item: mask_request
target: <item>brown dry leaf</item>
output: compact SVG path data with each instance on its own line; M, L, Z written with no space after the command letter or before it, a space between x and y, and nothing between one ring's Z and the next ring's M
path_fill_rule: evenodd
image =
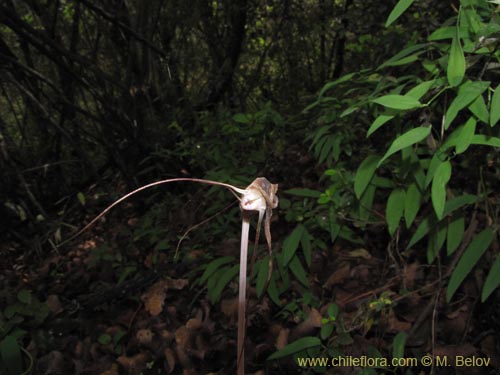
M100 375L119 375L119 368L117 364L115 363L113 363L109 369L101 373Z
M314 329L321 327L322 323L321 324L322 317L318 310L314 308L312 308L310 313L307 319L296 326L290 334L291 338L296 339L311 334Z
M164 355L167 363L168 369L168 374L172 373L174 371L176 363L176 358L175 354L171 348L166 348L164 351Z
M52 294L47 297L47 301L46 301L48 309L54 314L56 314L62 312L62 306L58 296L53 294Z
M393 309L390 309L388 319L388 331L390 332L394 332L409 331L411 328L411 323L399 320L396 316Z
M451 359L451 365L455 365L454 361L455 357L459 356L468 357L477 352L477 350L471 343L465 343L461 345L437 346L434 349L434 356L439 356L442 358L446 357Z
M329 289L335 285L342 283L345 279L349 277L350 273L350 263L348 262L342 262L336 270L331 275L325 283L323 288Z
M153 339L153 334L150 329L141 329L137 331L136 336L137 339L140 345L147 346L149 346L151 343Z
M235 321L237 317L238 307L238 299L236 296L235 298L229 299L223 299L220 304L220 308L223 314L230 318L232 323L233 322Z
M146 367L147 363L150 359L149 355L145 353L139 353L131 357L123 356L118 357L116 361L130 374L137 374L142 372Z
M169 289L180 290L184 289L189 283L190 282L186 279L168 279L167 282L167 286Z
M418 269L420 263L416 262L407 266L404 271L404 276L406 287L406 288L411 289L414 287Z
M202 328L203 324L203 322L198 318L192 318L191 320L190 318L186 324L186 328L190 330L198 330Z
M145 303L145 308L151 315L155 316L159 315L162 311L164 302L166 297L167 281L163 280L152 285L141 297L141 300Z
M286 328L281 328L278 335L276 340L275 345L277 349L283 349L288 343L288 338L290 330Z

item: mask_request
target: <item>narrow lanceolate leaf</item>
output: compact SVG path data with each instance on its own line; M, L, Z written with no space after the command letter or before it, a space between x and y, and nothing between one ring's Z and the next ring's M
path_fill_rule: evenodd
M389 114L381 114L374 120L367 132L367 137L368 137L381 127L396 116Z
M500 255L497 256L483 286L482 294L481 299L483 303L490 295L500 284Z
M284 264L287 265L295 254L300 242L303 233L305 228L302 224L299 224L285 240L283 244L283 248Z
M446 200L446 186L451 176L451 163L448 161L444 161L436 170L433 180L431 190L431 198L436 215L440 220L443 216Z
M448 109L446 113L445 120L445 129L448 129L453 120L456 118L460 110L471 104L480 95L490 86L490 82L486 81L468 81L463 83L460 87L458 91L457 97L453 100Z
M422 105L419 100L409 96L398 95L390 94L391 95L386 95L372 100L372 102L376 103L388 108L400 110L408 110L417 108L422 107Z
M387 27L390 25L400 17L413 2L415 0L400 0L393 9L388 17L386 21L385 27Z
M372 179L378 163L381 157L374 155L367 157L360 165L357 170L354 182L354 190L357 198L359 199L368 186Z
M393 353L392 357L395 358L403 358L404 356L404 350L407 337L407 333L403 332L400 332L394 337L393 342Z
M457 249L462 240L464 232L464 216L459 216L454 219L448 224L447 239L447 254L450 255Z
M407 228L411 226L420 208L421 202L421 194L416 184L417 183L412 183L408 188L406 192L404 206L404 215Z
M452 274L447 288L446 297L446 301L449 302L456 291L490 245L493 239L494 235L493 231L489 227L477 235L476 235L465 251Z
M274 353L268 357L268 360L278 359L284 357L291 355L300 351L314 347L321 346L321 341L318 337L308 336L309 337L304 337L297 340L287 345L283 348Z
M406 147L410 146L423 140L429 135L431 130L430 127L419 127L412 129L395 139L382 159L379 161L378 166L379 166L390 156Z
M468 148L471 143L476 127L476 120L471 116L464 126L460 134L456 144L456 153L459 154L464 152Z
M496 124L500 119L500 85L498 85L492 97L490 105L490 126L492 127L496 125Z
M257 297L260 298L260 297L264 291L264 288L266 284L268 276L269 270L269 255L266 255L262 260L260 263L259 270L257 275L256 288Z
M465 59L463 50L459 40L458 31L452 40L447 70L447 77L449 84L453 87L458 86L462 81L464 77L465 73Z
M405 191L401 189L394 189L391 193L388 199L386 207L386 219L388 226L388 230L391 236L393 235L399 225L400 220L403 215L405 204Z
M472 144L484 145L489 146L496 147L500 147L500 138L496 137L492 137L485 135L481 134L477 134L473 136L471 143Z

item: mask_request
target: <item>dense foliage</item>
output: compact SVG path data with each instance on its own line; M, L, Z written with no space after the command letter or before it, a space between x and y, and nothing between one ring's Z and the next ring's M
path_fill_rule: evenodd
M336 370L367 374L397 373L414 374L426 369L420 359L427 354L451 358L476 355L486 359L493 374L500 368L497 311L500 301L500 259L498 246L500 117L498 1L466 0L443 2L400 0L391 3L353 0L281 1L177 1L11 0L0 3L0 223L3 237L0 283L0 364L9 374L30 373L235 373L234 321L240 211L225 190L178 183L142 192L108 214L107 219L68 244L62 242L116 198L147 182L174 177L199 177L245 186L260 175L279 185L280 205L271 225L274 251L271 264L263 243L252 257L249 277L247 370L259 373L333 373L321 363L302 363L305 357L335 358L339 356L390 359L382 366L354 366ZM410 367L395 363L390 358L418 358ZM275 265L268 281L269 264Z

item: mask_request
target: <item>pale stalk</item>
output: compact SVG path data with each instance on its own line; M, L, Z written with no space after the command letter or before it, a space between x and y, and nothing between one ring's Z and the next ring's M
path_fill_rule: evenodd
M242 226L240 250L240 261L239 284L238 313L237 351L237 375L244 375L245 371L244 361L244 347L246 324L246 288L247 266L248 245L249 229L249 219L247 214L244 210L242 213Z

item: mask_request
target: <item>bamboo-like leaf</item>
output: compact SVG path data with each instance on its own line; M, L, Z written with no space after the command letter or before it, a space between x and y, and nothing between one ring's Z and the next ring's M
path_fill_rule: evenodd
M319 346L321 345L321 341L318 337L308 336L309 337L304 337L297 340L287 345L283 348L277 351L268 357L268 360L279 359L293 354L303 350Z
M404 206L404 215L407 228L411 226L420 208L421 204L421 195L420 191L417 186L416 183L412 183L408 188L406 192Z
M321 194L321 192L314 190L306 188L295 188L287 190L286 189L285 193L296 196L303 197L318 198Z
M381 114L374 120L367 132L367 137L368 137L381 127L396 116L389 114Z
M294 256L290 262L289 267L292 272L295 276L304 286L309 287L309 281L306 273L304 268L303 268L302 264L297 256Z
M394 337L392 347L393 345L393 350L392 357L396 359L405 357L404 356L404 350L407 337L407 333L403 332L400 332Z
M408 110L417 108L422 107L422 105L419 100L414 98L410 96L399 95L389 94L372 100L372 102L379 104L387 108L395 109L400 110Z
M493 239L494 235L493 231L489 228L485 228L480 234L476 235L465 251L452 274L447 288L446 297L446 301L449 302L456 291L490 245Z
M380 157L375 155L371 155L366 158L359 166L355 176L354 183L354 190L357 198L359 199L372 179L375 171L377 167Z
M462 153L467 150L472 141L473 136L475 132L476 126L476 120L472 117L470 117L464 126L457 141L456 148L456 153L458 154Z
M266 255L259 263L259 267L257 276L256 285L256 289L257 297L260 298L260 297L264 291L264 288L266 284L269 272L269 255Z
M456 34L452 40L449 58L447 70L447 77L449 84L453 87L458 86L462 81L464 77L466 68L464 53L460 41L457 28Z
M285 240L283 244L283 248L284 264L287 265L294 256L299 244L303 233L305 228L302 224L299 224Z
M229 256L225 256L216 259L209 263L209 264L202 275L199 281L200 284L202 284L211 276L212 276L217 269L223 265L233 261L234 257Z
M484 303L491 294L500 284L500 255L497 256L489 272L485 282L483 286L481 299Z
M6 375L14 375L22 373L22 363L21 350L19 345L16 339L13 335L7 335L0 343L0 362L3 363L6 368L2 369L6 371Z
M400 0L393 9L387 19L385 25L385 27L387 27L393 23L396 20L410 7L414 0Z
M394 189L391 193L388 199L386 207L386 222L387 220L389 234L392 236L396 230L399 225L400 220L403 215L405 204L405 191L401 189Z
M482 95L479 95L468 107L471 112L481 121L486 124L490 123L489 122L489 112L483 97Z
M239 265L234 265L234 266L226 270L217 281L216 287L208 291L209 297L211 302L214 303L219 300L223 290L231 280L232 280L237 276L239 269Z
M434 261L445 242L446 238L447 231L447 227L446 222L442 221L434 228L433 228L428 238L427 257L427 261L429 265Z
M447 254L450 255L457 249L462 240L464 232L464 216L458 216L449 222L448 226L447 237Z
M410 146L423 140L430 134L431 129L428 127L419 127L412 129L395 139L382 159L379 161L378 166L379 166L390 156L406 147Z
M406 250L410 249L413 245L425 237L430 230L435 224L435 219L431 218L427 216L421 221L406 247Z
M480 134L475 134L472 139L471 144L483 145L495 147L500 147L500 138L496 137L491 137L486 135Z
M500 119L500 86L499 84L496 88L494 93L491 99L490 108L490 126L492 127L496 125L496 124Z
M440 220L443 216L446 199L446 186L451 176L451 164L449 161L445 161L437 168L433 179L431 191L431 198L436 215Z
M452 102L446 113L445 120L445 129L448 129L453 120L455 119L459 112L461 110L466 107L470 104L490 86L490 82L486 81L468 81L463 83L460 87L456 98Z

